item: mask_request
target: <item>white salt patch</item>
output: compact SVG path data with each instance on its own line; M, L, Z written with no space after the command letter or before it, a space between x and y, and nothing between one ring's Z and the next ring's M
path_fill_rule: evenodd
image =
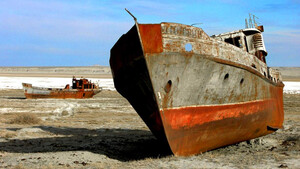
M63 88L68 84L72 85L72 78L61 78L41 77L0 77L0 85L1 83L0 89L22 89L22 83L30 83L34 86L40 87L55 88ZM113 79L103 79L93 78L89 78L93 83L97 84L105 90L115 90Z
M13 110L13 108L0 108L0 113L7 113Z
M33 84L33 86L43 87L54 88L64 88L66 84L71 84L72 82L72 78L61 78L41 77L0 77L0 89L22 89L22 83L29 83ZM89 80L103 88L105 90L115 90L113 79L107 79L89 78ZM299 94L300 94L300 82L284 82L285 86L284 89L284 93Z
M17 130L21 133L27 132L30 133L41 133L46 132L39 128L21 128L23 129Z
M76 112L76 110L79 105L72 103L63 103L63 104L59 106L60 107L56 109L52 112L56 115L50 118L53 119L55 119L61 117L59 116L64 116L66 117L74 115Z
M300 94L300 82L284 82L285 87L284 87L283 91L284 89L284 93L295 94Z

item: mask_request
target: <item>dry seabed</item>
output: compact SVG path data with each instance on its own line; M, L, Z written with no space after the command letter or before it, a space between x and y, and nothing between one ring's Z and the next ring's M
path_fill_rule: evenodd
M196 156L186 157L174 157L166 146L161 144L151 133L146 126L127 101L115 91L103 91L91 99L70 99L64 100L48 99L26 100L22 90L0 90L0 168L65 168L69 167L80 168L278 168L300 168L300 94L284 94L284 104L285 114L284 129L260 138L211 151Z

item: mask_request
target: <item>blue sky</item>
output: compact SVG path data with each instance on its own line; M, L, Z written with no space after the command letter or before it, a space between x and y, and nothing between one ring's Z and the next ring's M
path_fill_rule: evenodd
M267 60L268 66L300 66L300 0L268 0L262 1L254 0L250 1L230 0L180 0L176 1L172 0L159 1L159 0L84 0L0 0L0 66L72 66L109 65L110 49L122 34L125 33L133 26L134 22L130 15L127 14L124 8L129 9L137 18L139 23L149 23L174 22L186 24L201 23L200 27L209 35L222 33L234 30L245 28L244 18L248 17L248 13L252 13L259 17L259 22L264 25L265 30L264 35L265 44L268 52Z

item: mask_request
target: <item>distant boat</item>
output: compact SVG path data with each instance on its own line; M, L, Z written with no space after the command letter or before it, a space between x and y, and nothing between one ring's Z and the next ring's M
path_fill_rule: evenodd
M72 81L72 85L71 88L69 84L67 84L65 88L52 88L36 87L31 85L33 84L26 83L22 83L24 91L25 97L28 99L50 98L63 99L73 98L76 99L91 98L102 90L102 88L99 88L96 84L92 83L87 79L83 78L77 80L74 76Z
M201 28L176 23L140 24L136 21L135 25L115 43L111 50L110 62L115 86L118 92L128 100L147 125L154 135L163 142L167 142L172 151L176 155L186 156L195 154L269 134L282 127L284 115L283 108L283 83L279 72L268 67L265 60L267 54L262 35L263 27L259 26L239 30L209 37Z

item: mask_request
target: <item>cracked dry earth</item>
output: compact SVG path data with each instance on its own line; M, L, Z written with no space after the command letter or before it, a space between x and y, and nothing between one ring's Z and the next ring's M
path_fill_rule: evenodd
M94 98L81 100L71 99L62 100L48 99L26 100L22 90L0 90L0 168L300 168L300 95L284 94L284 106L285 114L284 129L260 138L221 148L195 156L187 157L176 157L163 145L155 138L128 102L115 91L104 91L98 94ZM24 124L12 123L13 119L25 113L34 114L40 121L34 124Z

